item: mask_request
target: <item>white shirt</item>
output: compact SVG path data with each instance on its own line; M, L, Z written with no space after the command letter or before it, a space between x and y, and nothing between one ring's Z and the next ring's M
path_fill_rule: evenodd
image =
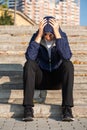
M49 41L45 40L47 49L48 50L49 58L51 58L51 48L54 42L55 41Z

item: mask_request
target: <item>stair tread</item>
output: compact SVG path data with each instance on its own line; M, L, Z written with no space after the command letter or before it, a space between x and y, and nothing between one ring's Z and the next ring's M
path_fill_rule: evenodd
M61 107L60 105L56 105L42 104L35 104L34 111L34 116L37 117L46 117L57 116L61 116ZM6 118L11 117L23 117L23 106L21 105L11 104L13 105L9 104L0 104L0 117L8 117ZM87 117L87 105L75 105L73 109L74 118L75 117Z
M32 34L37 30L38 26L31 27L25 26L21 27L11 26L1 26L0 31L0 117L17 117L23 116L23 108L22 104L23 100L23 82L22 78L23 74L23 67L26 60L25 57L25 52ZM80 26L62 26L62 28L67 34L70 45L73 55L71 59L71 60L74 64L75 71L74 76L74 101L75 107L73 108L73 112L76 118L77 117L87 117L87 26L82 27ZM61 97L61 90L43 91L36 91L35 89L34 100L35 108L34 106L35 113L35 117L43 117L56 116L61 114L61 106L60 106L62 98Z
M49 91L43 90L35 90L34 97L34 102L39 103L43 103L56 104L60 103L62 99L62 94L61 90L47 90ZM4 103L6 102L14 104L14 103L17 104L17 103L20 104L23 102L23 90L0 90L0 103ZM73 93L74 96L75 104L81 103L82 104L87 104L87 89L82 89L84 90L75 90L73 91L74 95Z

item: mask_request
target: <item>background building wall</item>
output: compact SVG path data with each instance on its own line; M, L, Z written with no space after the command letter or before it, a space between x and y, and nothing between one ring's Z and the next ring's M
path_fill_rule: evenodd
M27 16L33 20L38 24L42 18L48 15L49 15L53 16L57 18L60 24L65 25L80 25L80 0L17 0L16 5L16 9L22 12ZM13 8L14 10L15 0L8 0L8 4L9 8Z

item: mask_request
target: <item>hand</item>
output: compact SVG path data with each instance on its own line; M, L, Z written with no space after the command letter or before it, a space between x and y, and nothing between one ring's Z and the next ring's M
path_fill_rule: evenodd
M40 43L41 39L43 35L43 29L46 24L47 24L47 20L45 19L44 19L40 22L39 27L39 31L37 36L35 40L37 43Z
M59 24L57 20L55 19L51 19L50 18L49 23L53 28L54 32L56 38L61 38L61 36L59 32Z
M47 24L47 20L45 19L44 19L40 22L39 26L39 30L38 34L41 38L43 35L43 30L46 24Z

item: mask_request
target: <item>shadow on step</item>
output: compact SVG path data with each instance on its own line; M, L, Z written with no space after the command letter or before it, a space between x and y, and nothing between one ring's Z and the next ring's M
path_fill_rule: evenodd
M61 120L61 106L59 105L45 104L47 105L39 104L37 105L35 105L34 110L34 118L50 118L54 120L58 120L57 121ZM22 105L20 104L14 104L8 103L8 107L7 105L5 109L8 109L5 111L4 111L3 115L6 115L4 117L10 118L8 117L15 118L21 118L22 121L22 119L24 115L23 116L24 112L24 109ZM9 113L7 110L9 109ZM7 116L6 114L7 112ZM3 108L4 110L4 107Z
M17 91L15 90L19 90L23 89L23 83L22 79L23 73L23 66L20 64L0 64L0 104L2 104L2 110L3 108L4 110L3 105L5 106L6 104L6 106L5 110L3 114L7 112L7 116L8 115L11 117L23 117L23 108L22 103L23 95L21 98L22 92L21 94ZM35 106L35 111L37 111L36 115L35 113L36 118L38 114L39 116L37 117L40 117L41 116L40 114L42 114L42 118L43 117L49 117L51 118L55 116L56 118L60 113L60 108L62 108L58 105L54 105L49 103L45 103L45 102L47 95L47 90L43 90L39 91L37 89L38 94L36 94L36 98L34 94L34 103L39 105ZM45 108L45 111L47 108L47 113L43 114ZM39 107L40 109L39 114L38 112L38 111ZM53 91L56 89L52 90ZM58 112L57 110L58 107ZM9 110L9 114L8 112ZM60 90L60 87L59 88Z
M22 75L23 71L23 66L20 64L0 64L0 89L6 89L4 90L9 89L9 90L12 89L22 89L23 87L22 77L23 73Z
M0 103L3 113L3 114L7 112L7 116L11 111L12 114L13 112L15 116L15 112L17 114L16 110L17 112L19 109L17 111L17 107L18 107L22 106L20 104L22 104L22 102L20 99L20 96L17 90L23 89L23 83L22 79L23 67L21 64L12 64L8 63L10 64L0 64ZM21 103L19 104L20 100L21 101Z

